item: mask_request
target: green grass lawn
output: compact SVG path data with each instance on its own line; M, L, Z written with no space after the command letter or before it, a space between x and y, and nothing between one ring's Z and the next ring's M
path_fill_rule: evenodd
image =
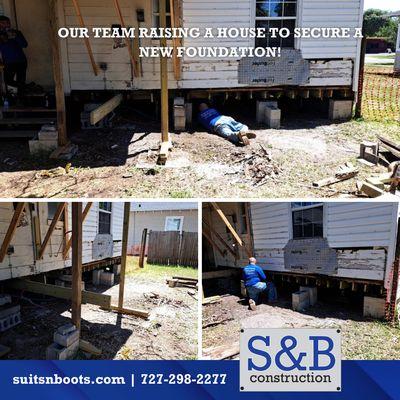
M155 265L146 263L143 269L139 268L139 257L127 257L127 266L126 273L127 275L144 276L149 276L163 278L170 278L173 276L178 276L192 278L198 278L198 270L197 268L177 266Z

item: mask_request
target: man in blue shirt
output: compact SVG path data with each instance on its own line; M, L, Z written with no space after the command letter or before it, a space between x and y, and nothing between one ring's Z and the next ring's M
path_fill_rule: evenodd
M268 296L268 301L273 302L277 300L277 292L275 287L272 282L266 282L267 278L262 268L257 265L257 260L253 257L249 259L249 264L243 269L242 276L249 298L249 305L251 310L255 310L259 297L261 293L266 292Z
M11 29L10 19L5 16L0 16L0 50L2 62L4 66L4 78L6 85L17 87L19 92L25 87L26 82L27 60L23 50L28 44L23 34L19 31Z
M200 112L198 118L200 123L209 131L228 140L237 145L241 144L246 145L250 145L249 139L252 139L256 137L255 133L250 132L248 127L230 117L221 115L215 108L209 108L207 104L201 103L199 107Z

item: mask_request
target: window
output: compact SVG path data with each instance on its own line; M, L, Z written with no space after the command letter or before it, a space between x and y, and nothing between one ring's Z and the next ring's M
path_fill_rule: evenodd
M99 228L98 233L101 234L111 234L111 223L112 207L112 203L108 202L100 202L99 205Z
M183 228L183 223L184 217L166 217L165 227L165 231L177 231L182 232Z
M323 237L323 205L320 203L316 203L307 202L303 203L292 203L293 234L293 239L311 238L318 237Z
M153 0L153 26L159 28L160 28L160 21L159 4L159 0ZM171 18L170 5L170 1L168 0L164 0L166 3L166 13L167 21L166 26L167 28L171 28Z
M61 203L55 202L49 202L48 205L48 220L53 220L55 216L56 212L58 208ZM62 221L64 221L64 214L62 214L59 220Z
M271 28L288 28L292 33L296 25L297 5L297 0L266 0L262 1L256 0L256 28L266 28L267 30ZM256 47L271 47L294 48L294 36L293 33L287 38L278 37L274 38L270 37L256 39Z

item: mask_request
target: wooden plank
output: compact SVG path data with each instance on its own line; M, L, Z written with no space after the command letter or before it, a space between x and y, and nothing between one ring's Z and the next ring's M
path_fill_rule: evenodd
M68 225L69 221L68 206L68 204L64 209L64 216L63 235L63 254L65 254L68 240L67 236L69 233L69 229Z
M238 244L241 246L245 245L244 244L242 240L225 215L217 203L213 202L209 203L211 204L219 216L233 236Z
M90 343L84 340L80 339L79 342L79 349L85 352L92 354L96 356L100 356L102 354L102 350L100 349L99 349Z
M74 202L72 205L72 230L73 234L72 239L72 309L71 313L72 317L72 321L79 331L81 327L81 316L82 294L82 238L83 234L82 223L82 202Z
M11 288L22 290L29 292L67 300L72 300L72 289L64 287L53 285L32 281L20 279L15 279L7 282L7 286ZM86 291L82 291L82 303L87 304L92 304L109 309L111 306L111 296L93 292Z
M134 309L122 308L114 306L110 306L112 307L108 310L116 312L120 314L123 314L135 316L142 318L147 319L149 318L150 314L149 312L144 310Z
M12 219L8 228L0 250L0 264L4 259L6 255L10 244L13 238L16 231L17 227L21 220L25 207L25 203L23 201L22 203L18 203L14 212Z
M173 38L172 40L173 44L173 59L174 77L177 82L181 79L181 63L180 59L177 55L177 48L179 44L179 40L177 38ZM179 20L179 15L178 17L176 6L177 0L169 0L170 2L170 10L171 28L174 29L174 28L179 26L178 22Z
M119 288L118 308L123 310L124 296L125 284L126 268L127 262L128 240L129 231L130 209L130 202L125 202L124 209L123 233L122 243L121 270Z
M220 360L229 359L239 355L240 351L239 343L233 343L235 344L222 345L210 348L207 348L203 350L203 359L210 360Z
M203 221L203 223L213 235L215 235L224 246L232 255L235 259L237 258L237 254L235 252L223 238L214 228L205 221ZM211 234L210 236L212 238Z
M99 70L94 58L93 51L90 42L88 38L84 38L84 42L89 56L93 71L93 72L96 77L99 73ZM72 0L77 16L79 23L81 28L86 28L85 24L80 8L78 1L79 0Z
M38 259L39 253L41 247L42 239L41 233L40 218L40 204L44 204L42 203L36 203L35 207L35 211L32 215L33 232L34 236L35 248L35 259Z
M113 111L120 105L123 99L123 98L122 94L118 94L111 99L94 110L90 113L90 124L95 125Z
M38 259L43 259L44 254L50 239L54 231L56 226L62 215L65 207L67 206L67 202L62 202L64 203L60 203L57 209L54 217L42 243L40 249Z
M124 39L129 55L132 64L134 69L134 76L137 77L139 76L138 63L135 59L129 38L125 37ZM126 26L119 2L118 0L114 0L114 3L120 22L122 28L126 28Z
M396 157L400 159L400 145L397 144L393 141L382 136L378 136L379 141L380 141L382 146L383 146L391 153Z
M161 89L161 129L162 143L169 142L169 107L168 100L169 102L168 91L168 61L166 57L160 57L160 67ZM159 0L160 25L160 29L161 28L165 29L167 25L166 10L166 0ZM167 40L164 36L160 40L160 46L166 48L167 46ZM165 152L165 156L169 153Z
M142 235L141 245L140 249L139 266L140 268L144 268L144 263L146 248L147 239L148 229L144 229Z
M84 210L82 214L82 223L84 223L91 208L93 204L93 202L88 202L86 205ZM71 247L72 243L72 239L73 233L72 233L71 237L68 241L63 254L64 259L66 259L68 255L68 253Z
M64 90L64 86L61 55L60 42L58 35L59 23L58 19L57 0L49 0L49 4L50 38L52 51L53 67L53 71L55 87L57 118L58 140L58 145L61 147L66 145L68 141L67 135L66 112Z

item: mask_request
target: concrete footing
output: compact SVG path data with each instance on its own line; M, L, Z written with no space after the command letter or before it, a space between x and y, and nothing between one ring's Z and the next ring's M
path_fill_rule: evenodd
M118 276L119 275L121 274L121 265L114 265L113 267L113 271L114 275Z
M334 121L339 120L350 120L352 117L353 105L353 101L351 100L335 100L331 99L329 102L329 119Z
M97 286L100 285L101 279L100 281L101 273L104 271L100 270L93 270L92 273L92 281L93 285Z
M73 324L68 324L58 328L54 335L54 343L47 347L46 354L46 360L67 360L74 359L79 349L79 345L80 333Z
M15 305L13 306L6 306L1 308L0 311L0 332L4 332L8 330L21 323L20 305Z
M384 298L378 298L366 296L364 296L364 303L363 314L365 317L380 318L378 319L384 318L385 314L385 309L386 303Z
M295 311L301 311L307 309L310 305L310 297L308 289L303 291L299 291L294 293L292 293L292 309Z
M100 281L101 285L108 286L110 287L114 285L114 274L115 273L102 271L100 277Z
M43 152L50 152L54 150L58 147L58 132L55 126L51 124L47 125L43 125L39 133L37 139L29 140L29 148L32 155Z
M279 129L281 124L281 111L278 107L278 101L257 101L256 106L256 117L257 123L262 124L266 124L270 128L275 129Z
M300 286L300 292L304 291L308 291L309 296L309 300L310 306L314 306L317 302L317 287Z

